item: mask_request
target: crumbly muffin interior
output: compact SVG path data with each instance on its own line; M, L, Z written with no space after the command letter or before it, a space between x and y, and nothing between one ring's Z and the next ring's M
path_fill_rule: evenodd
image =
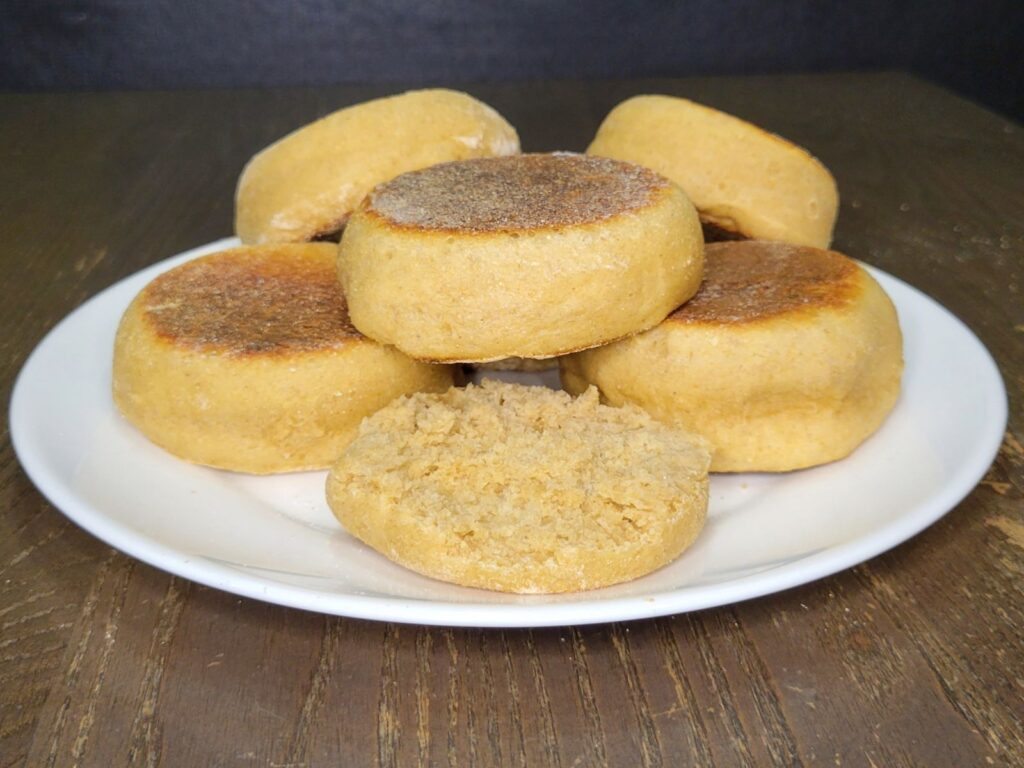
M450 576L433 569L431 575L458 581L460 564L471 563L470 568L522 570L523 584L512 591L553 591L528 582L530 570L543 583L545 571L576 579L587 570L581 559L623 557L630 561L646 546L660 550L665 541L678 539L681 518L698 516L697 531L703 521L709 455L701 439L658 423L637 407L613 408L600 404L596 388L575 399L563 392L485 380L482 385L451 389L441 395L414 395L399 399L364 421L358 436L332 471L328 492L336 513L349 530L401 562L409 560L402 551L416 541L374 541L375 531L401 529L403 538L419 536L423 548L437 547L438 569L451 562ZM652 554L648 571L660 566L666 559ZM355 509L369 500L374 511ZM380 513L390 520L374 519Z

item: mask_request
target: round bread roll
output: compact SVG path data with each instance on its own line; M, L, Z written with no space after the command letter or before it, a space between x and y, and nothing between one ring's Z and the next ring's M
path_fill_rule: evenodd
M326 495L332 511L348 531L395 562L425 575L466 586L518 593L553 593L592 589L636 578L669 563L694 541L706 518L708 452L700 439L655 421L638 408L616 409L601 405L594 389L575 399L553 390L487 381L438 395L419 394L397 400L366 420L329 475Z
M595 384L611 405L638 404L659 420L687 428L705 437L712 447L713 472L784 471L813 466L845 457L880 426L898 398L902 368L902 339L894 306L875 280L855 262L838 253L780 243L749 241L707 245L705 282L696 296L652 330L606 347L580 353L562 360L562 381L568 392L580 392Z
M253 157L243 170L237 187L235 231L244 243L295 242L337 239L351 212L375 185L405 172L448 161L484 156L517 154L520 147L515 129L491 107L463 93L447 90L422 90L374 100L340 110L289 134Z
M257 474L324 468L334 462L354 435L361 419L401 395L421 390L441 391L452 384L452 367L422 364L362 336L350 325L334 267L336 246L327 244L286 244L232 249L190 261L156 278L139 293L123 316L116 337L113 366L113 398L123 415L152 441L181 458L204 465Z
M587 153L638 163L654 169L680 185L698 209L707 240L766 239L824 248L829 246L838 209L838 193L834 179L822 163L800 147L733 116L681 98L651 95L634 97L616 106L604 120Z
M508 357L545 358L607 342L655 325L699 287L704 244L695 210L678 187L652 171L627 163L575 154L539 154L448 163L403 175L374 189L348 223L339 250L339 273L348 298L353 324L371 338L393 345L417 359L448 362L485 362Z

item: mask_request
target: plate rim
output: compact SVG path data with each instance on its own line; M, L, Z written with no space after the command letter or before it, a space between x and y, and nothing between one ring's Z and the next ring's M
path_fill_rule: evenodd
M997 364L985 345L962 320L930 296L905 281L868 264L861 263L879 282L891 281L940 314L975 345L985 364L983 375L992 386L994 417L984 425L979 445L987 447L969 456L948 478L940 492L906 513L849 541L825 548L813 554L722 582L640 595L602 598L572 602L502 603L405 598L399 596L333 593L276 581L202 556L192 556L111 518L89 503L80 499L36 451L26 450L32 443L24 392L42 349L74 322L80 314L128 281L147 279L182 262L238 244L237 238L223 238L185 251L138 270L107 287L76 307L44 335L23 364L13 385L8 417L12 446L25 473L40 492L62 514L87 532L123 553L176 576L237 595L294 608L347 617L410 624L455 627L506 628L567 626L647 619L741 602L822 579L871 559L907 541L955 508L976 486L991 465L1003 441L1008 415L1007 392Z

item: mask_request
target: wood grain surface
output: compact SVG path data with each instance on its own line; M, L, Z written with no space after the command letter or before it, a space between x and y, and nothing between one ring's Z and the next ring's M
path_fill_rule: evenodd
M1024 426L1021 394L1024 383L1024 129L917 79L895 74L808 77L542 83L468 88L511 119L528 150L583 149L608 108L629 95L651 91L686 95L746 117L811 149L836 173L843 200L835 246L914 284L954 311L987 344L1000 366L1010 394L1011 422L997 460L982 483L940 523L883 556L823 581L738 605L648 621L573 628L506 631L430 628L328 617L256 602L185 582L115 552L68 521L33 488L17 463L4 422L0 467L0 766L561 766L1007 766L1024 764L1024 672L1022 576L1024 569ZM0 307L0 363L5 399L29 351L67 312L106 286L161 258L231 233L233 185L246 158L282 133L335 108L397 89L348 88L56 95L0 95L0 240L6 289Z

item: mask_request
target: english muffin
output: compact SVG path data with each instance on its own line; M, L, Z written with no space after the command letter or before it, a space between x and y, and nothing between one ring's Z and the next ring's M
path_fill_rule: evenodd
M184 460L220 468L259 474L321 468L331 465L354 435L361 419L401 395L421 390L441 391L452 384L452 367L422 364L364 337L350 324L334 266L336 246L328 244L282 244L232 249L187 262L156 278L139 293L123 316L116 337L113 364L113 398L121 413L153 442Z
M611 341L655 325L696 291L701 276L703 245L697 213L679 188L663 177L638 165L576 154L539 154L448 163L402 175L376 188L351 217L339 247L339 271L355 326L368 336L419 359L450 362L485 362L509 357L546 358Z
M694 541L706 517L708 454L700 439L655 421L637 407L617 409L601 405L593 388L575 400L564 392L486 381L482 385L398 399L363 422L358 434L328 475L327 496L330 508L348 531L399 564L426 575L465 586L520 593L552 593L591 589L636 578L669 563Z
M643 95L626 100L613 109L603 121L587 153L641 164L653 169L679 184L697 207L708 241L738 239L768 239L824 248L829 246L838 209L838 193L835 181L823 164L802 148L741 119L685 99L658 95Z
M341 109L291 133L255 155L243 169L236 192L236 232L244 243L293 242L337 239L353 209L375 185L402 173L442 162L476 157L519 153L519 140L514 128L492 108L464 93L436 89L409 92Z
M902 368L902 339L894 306L877 282L853 260L834 252L776 242L746 241L709 244L706 249L706 275L699 293L654 329L611 345L573 355L562 361L562 382L569 392L581 392L596 384L608 404L638 404L659 420L692 430L709 440L713 472L786 471L820 464L845 457L880 426L898 398Z

